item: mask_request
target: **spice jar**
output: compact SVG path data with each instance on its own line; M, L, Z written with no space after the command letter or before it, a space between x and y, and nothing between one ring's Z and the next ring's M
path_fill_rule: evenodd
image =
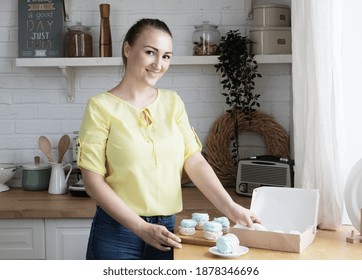
M210 24L208 21L204 21L202 25L196 25L192 37L194 46L193 49L193 55L216 55L220 53L218 49L220 41L220 32L217 30L218 26Z
M66 51L65 53L66 57L93 57L93 49L92 36L90 31L90 27L81 25L80 22L76 25L68 27L65 38L66 47Z

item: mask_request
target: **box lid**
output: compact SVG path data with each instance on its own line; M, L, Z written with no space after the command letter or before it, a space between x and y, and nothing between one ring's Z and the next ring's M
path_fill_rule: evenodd
M282 231L287 233L293 231L303 232L310 228L316 229L317 225L317 219L319 200L319 194L317 190L297 188L265 187L255 188L253 194L250 208L261 220L263 225L270 231Z

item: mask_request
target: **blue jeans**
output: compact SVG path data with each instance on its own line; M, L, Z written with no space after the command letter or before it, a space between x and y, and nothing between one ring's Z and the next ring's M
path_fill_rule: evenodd
M93 220L88 245L86 259L89 260L146 260L173 260L173 249L165 252L157 249L147 244L140 238L131 231L116 221L98 206ZM153 224L157 224L165 226L169 231L173 232L176 220L175 214L170 216L163 216L141 217L146 221Z

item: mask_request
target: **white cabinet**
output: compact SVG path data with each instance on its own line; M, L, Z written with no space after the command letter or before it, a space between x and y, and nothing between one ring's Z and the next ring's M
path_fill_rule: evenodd
M88 240L91 224L92 219L46 219L45 221L46 259L76 260L80 260L85 259L86 251Z
M16 259L63 259L72 260L85 259L86 250L92 219L0 219L0 259L5 259L9 260Z
M0 222L0 259L45 259L45 242L44 219L2 219Z

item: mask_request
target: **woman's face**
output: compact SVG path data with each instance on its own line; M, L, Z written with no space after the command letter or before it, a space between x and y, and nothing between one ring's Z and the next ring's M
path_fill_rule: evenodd
M131 47L126 41L124 48L124 53L127 59L126 75L131 74L137 81L141 85L153 87L169 68L170 62L173 52L173 48L172 39L170 35L164 31L153 28L146 28L139 36Z

